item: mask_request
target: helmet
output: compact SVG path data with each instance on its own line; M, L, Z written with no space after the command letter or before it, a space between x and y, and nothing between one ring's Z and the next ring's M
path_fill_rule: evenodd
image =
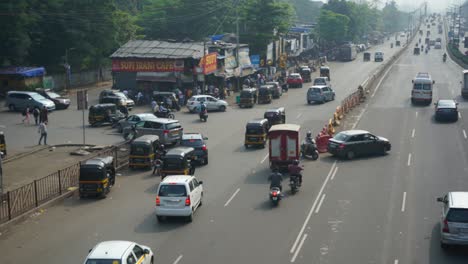
M299 161L297 159L293 161L294 166L295 165L299 165Z
M306 135L307 138L310 138L312 135L311 131L308 131Z
M277 172L279 172L279 170L277 166L274 166L272 169L272 171L276 173Z

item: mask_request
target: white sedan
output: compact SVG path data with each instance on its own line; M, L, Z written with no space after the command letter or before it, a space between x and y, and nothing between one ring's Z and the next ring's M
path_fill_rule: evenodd
M132 264L138 263L145 264L153 264L154 260L154 256L152 251L149 247L142 245L129 241L105 241L101 242L91 249L84 263L85 264L104 264L109 263Z
M208 111L226 111L228 104L227 102L223 100L217 99L215 97L208 95L194 95L188 100L187 105L188 110L193 113L198 111L199 105L200 107L201 102L204 102Z

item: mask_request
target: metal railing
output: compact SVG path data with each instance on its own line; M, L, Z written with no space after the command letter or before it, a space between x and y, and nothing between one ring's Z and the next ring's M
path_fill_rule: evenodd
M32 209L36 208L52 199L61 195L69 190L69 188L78 186L80 162L66 168L57 171L47 176L13 190L7 192L0 196L0 223L6 222ZM114 146L100 151L88 158L90 159L99 156L113 156L116 169L120 169L128 165L128 158L129 154L128 147L125 143L120 145Z

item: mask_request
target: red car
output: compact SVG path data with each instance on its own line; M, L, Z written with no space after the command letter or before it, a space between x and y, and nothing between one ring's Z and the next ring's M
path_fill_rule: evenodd
M290 88L297 87L302 88L303 86L303 80L300 74L298 73L293 73L289 75L287 79L287 83Z

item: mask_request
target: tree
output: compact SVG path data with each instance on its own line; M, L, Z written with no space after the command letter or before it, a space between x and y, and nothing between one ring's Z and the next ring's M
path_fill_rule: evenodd
M319 33L320 38L328 42L335 43L335 44L346 40L348 32L350 20L347 16L323 9L321 12L318 23Z

